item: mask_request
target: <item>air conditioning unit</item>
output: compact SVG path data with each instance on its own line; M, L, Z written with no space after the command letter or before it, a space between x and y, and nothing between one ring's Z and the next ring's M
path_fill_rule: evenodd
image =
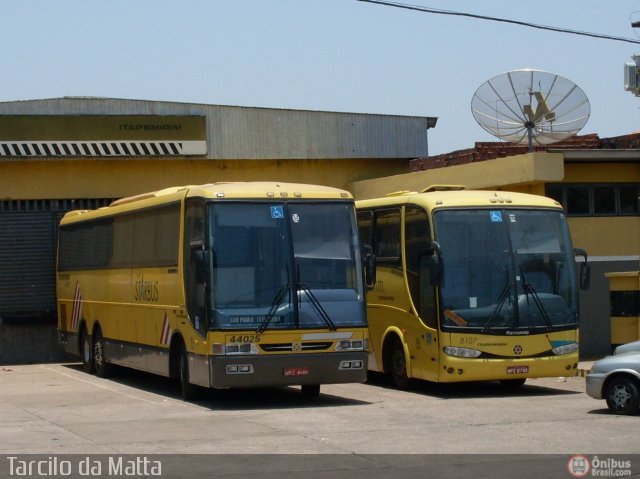
M625 91L631 91L635 96L640 96L640 55L635 55L631 57L634 61L634 63L626 63L624 66L624 87Z

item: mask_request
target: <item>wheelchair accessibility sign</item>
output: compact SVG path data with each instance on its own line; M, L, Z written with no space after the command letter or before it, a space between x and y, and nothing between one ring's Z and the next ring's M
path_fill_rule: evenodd
M501 211L490 211L490 216L491 222L502 222L502 215Z
M280 219L284 218L283 206L272 206L270 207L271 211L271 218L274 219Z

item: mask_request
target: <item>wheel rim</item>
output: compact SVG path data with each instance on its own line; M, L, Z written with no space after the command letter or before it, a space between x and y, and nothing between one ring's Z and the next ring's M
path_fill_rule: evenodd
M101 338L98 338L95 343L94 346L94 361L96 365L96 367L101 367L103 362L103 348Z
M613 386L609 395L612 404L618 409L623 409L627 408L632 397L632 394L626 386L622 384L618 384Z
M89 363L91 359L91 346L88 337L85 335L83 339L83 360L85 364L89 364Z

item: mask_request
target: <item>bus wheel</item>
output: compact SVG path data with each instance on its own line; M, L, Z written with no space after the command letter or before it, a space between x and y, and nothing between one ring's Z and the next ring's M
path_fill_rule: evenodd
M112 372L112 365L106 362L104 343L100 328L94 332L93 351L93 360L95 367L95 371L97 376L103 378L109 377Z
M183 346L181 349L179 363L179 377L181 389L181 396L184 401L189 401L193 400L197 398L197 386L190 383L189 369L188 358L186 350Z
M302 385L301 388L301 392L302 396L306 399L315 399L319 397L320 393L320 385Z
M80 333L80 338L79 342L80 348L80 352L83 364L84 371L91 374L95 371L94 359L93 354L93 350L91 342L91 339L87 333L86 327L83 326Z
M503 387L510 388L518 388L524 385L526 381L526 378L520 378L516 379L512 379L502 380L500 382Z
M399 339L395 339L390 345L389 358L389 372L394 383L399 389L408 389L411 384L411 380L407 374L405 352Z

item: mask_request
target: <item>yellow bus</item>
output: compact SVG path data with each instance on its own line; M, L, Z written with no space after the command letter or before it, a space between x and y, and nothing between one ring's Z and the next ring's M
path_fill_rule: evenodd
M175 187L114 201L110 206L90 211L68 212L60 222L57 269L58 327L60 340L66 350L81 357L85 370L105 377L115 364L178 379L184 400L192 399L200 388L232 388L300 385L303 397L316 397L323 383L364 382L367 372L368 340L363 287L363 273L353 197L347 192L333 188L299 184L238 182Z
M585 251L573 249L563 210L558 203L545 197L499 191L467 191L455 186L434 186L419 192L397 192L382 198L356 201L360 240L376 256L376 285L366 293L370 340L369 369L389 374L398 387L408 388L414 379L444 382L499 380L506 385L521 386L527 378L575 375L578 361L578 296L576 255L585 257L580 270L582 283L587 287L589 270Z

